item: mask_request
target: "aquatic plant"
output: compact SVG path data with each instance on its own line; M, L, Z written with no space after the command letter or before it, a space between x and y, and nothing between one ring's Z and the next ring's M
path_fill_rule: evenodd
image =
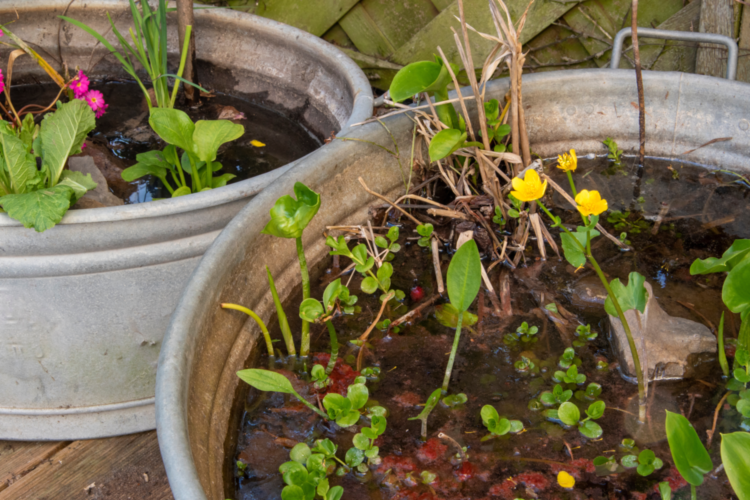
M480 414L484 425L489 430L491 434L482 438L481 441L485 441L497 437L502 436L509 433L516 434L523 431L524 427L522 422L518 420L510 420L504 417L500 417L496 409L490 405L486 405L482 407Z
M616 143L614 139L608 137L603 141L604 145L608 148L608 154L607 158L613 162L613 166L618 169L621 168L621 156L623 152Z
M205 92L206 90L182 78L187 56L192 26L187 26L185 40L182 50L177 74L168 73L167 48L167 0L160 0L155 10L146 2L141 2L140 13L134 0L129 0L134 29L129 28L132 46L118 30L108 12L107 15L112 31L117 37L123 52L118 51L109 41L90 27L74 19L64 16L59 17L85 31L110 51L120 63L125 71L137 82L143 93L150 111L155 106L159 108L174 108L180 82L193 86ZM136 70L134 60L138 62L146 71L153 87L156 103L153 103L148 91ZM174 82L170 96L168 78L172 78Z
M222 168L221 162L215 162L218 150L224 143L233 141L243 135L244 127L229 120L200 120L194 123L186 113L178 109L156 108L151 111L149 119L150 127L169 145L163 150L137 154L137 164L122 170L122 178L129 182L150 174L160 179L172 197L176 197L225 186L235 175L227 173L214 177L214 173ZM189 184L185 177L185 173L191 175ZM179 156L177 148L184 152Z
M369 392L365 384L361 383L357 383L350 385L347 389L347 396L343 396L337 393L330 393L325 396L323 400L323 405L327 412L329 418L334 421L341 427L348 427L357 423L361 416L360 411L368 401L369 396Z
M593 228L598 224L599 215L608 209L608 204L597 191L581 191L574 195L584 226L578 226L574 233L561 223L561 219L553 215L541 201L547 186L547 181L542 182L535 170L529 169L524 178L514 177L512 183L514 190L510 193L520 200L529 202L536 201L538 205L553 222L553 226L562 229L561 237L564 254L567 261L576 268L580 268L589 262L602 282L608 294L605 304L606 313L619 317L626 335L633 359L638 383L639 397L639 421L644 423L646 415L646 385L637 350L630 328L624 314L628 310L635 309L643 313L647 300L647 292L643 285L645 278L637 272L630 273L628 286L624 286L618 279L608 282L591 251L591 240L601 234ZM570 168L566 170L573 192L577 193Z
M326 500L340 500L345 490L340 486L330 487L327 477L335 467L334 459L343 464L335 455L337 448L335 444L328 439L316 441L315 446L312 451L306 443L297 443L290 452L291 461L283 463L279 468L285 484L281 494L283 500L314 500L316 496Z
M598 337L598 334L595 332L591 332L591 327L588 323L587 325L580 325L576 327L575 334L580 340L573 341L573 346L577 347L581 347L592 341Z
M567 426L576 427L582 435L591 439L597 439L602 436L603 431L599 425L593 421L602 417L606 408L606 404L602 401L597 401L589 405L585 412L586 418L582 418L579 408L574 403L568 402L563 402L557 410L546 410L547 417L554 420L558 420Z
M379 447L374 444L376 439L385 432L387 424L385 415L373 415L371 418L371 426L360 428L360 433L355 434L352 440L354 447L347 451L346 458L347 465L353 468L357 468L362 472L366 472L369 465L378 465L381 461L379 455ZM366 457L368 461L367 466L363 462Z
M527 343L533 343L537 341L537 337L535 337L538 332L538 327L534 326L529 326L527 322L524 321L517 329L514 333L505 334L503 340L506 345L515 346L518 342Z
M431 238L433 233L433 225L429 223L417 226L417 233L421 236L417 243L421 247L429 247Z
M692 500L696 500L696 487L703 483L704 475L709 473L713 468L713 464L709 455L692 425L684 416L666 410L666 431L668 441L675 466L686 481L690 484Z

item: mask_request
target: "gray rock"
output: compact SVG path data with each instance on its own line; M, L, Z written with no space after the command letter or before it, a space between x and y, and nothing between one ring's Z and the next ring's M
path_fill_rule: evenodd
M606 290L597 275L589 275L580 279L572 285L568 292L568 295L572 305L578 308L601 311L607 296Z
M632 332L641 364L647 366L649 380L654 380L655 368L660 367L656 379L662 380L679 379L689 376L695 362L703 356L717 353L717 339L708 328L700 323L682 318L669 316L658 304L650 284L645 283L649 298L643 315L635 310L626 311L625 315ZM617 317L609 316L611 328L609 337L612 348L618 359L624 378L634 382L636 377L632 356L622 324ZM644 331L645 333L645 353L643 347Z
M94 201L99 203L103 206L118 206L124 204L123 200L112 194L109 190L107 182L104 176L97 167L92 157L88 156L79 156L69 158L68 163L68 168L73 171L78 171L84 174L91 174L92 179L97 183L97 187L84 195L76 204L73 208L75 209L96 207Z

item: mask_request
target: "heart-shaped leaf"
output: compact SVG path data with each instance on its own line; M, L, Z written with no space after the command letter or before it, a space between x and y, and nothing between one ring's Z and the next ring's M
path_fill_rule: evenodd
M319 195L301 183L297 182L294 187L294 191L297 198L296 200L287 194L278 199L270 211L271 219L262 231L263 234L270 234L277 237L286 238L299 238L309 223L319 210L321 201Z
M623 285L619 279L614 279L610 284L611 289L619 304L623 312L630 310L635 309L642 313L644 312L648 299L648 294L644 285L645 277L637 272L630 272L627 286ZM617 312L609 295L605 301L605 309L607 313L613 316L617 316Z

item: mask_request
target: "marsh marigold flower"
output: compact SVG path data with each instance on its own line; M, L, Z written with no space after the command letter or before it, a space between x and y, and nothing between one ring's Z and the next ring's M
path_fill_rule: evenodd
M535 170L531 169L526 172L524 180L519 177L512 178L512 186L514 190L510 192L517 200L528 202L537 200L543 197L546 190L547 184L546 179L543 184L538 174Z
M558 164L557 168L566 171L574 172L577 167L577 157L574 149L571 149L569 154L565 153L562 155L558 155Z
M575 198L579 211L583 216L598 215L608 210L608 204L606 200L602 199L600 193L596 191L581 190Z
M573 488L575 484L575 480L573 476L571 476L568 472L564 471L560 471L558 474L557 479L559 485L564 488L567 489Z
M83 72L79 70L78 75L70 81L70 87L73 91L76 99L80 99L85 96L89 89L89 80Z

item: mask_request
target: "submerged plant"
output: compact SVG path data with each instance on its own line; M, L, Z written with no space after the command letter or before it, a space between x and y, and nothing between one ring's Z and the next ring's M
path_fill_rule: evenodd
M522 422L518 420L510 420L506 418L500 417L496 409L490 405L484 405L481 410L481 416L484 426L489 430L491 434L482 438L481 441L484 441L510 433L516 434L523 431L524 427Z
M327 500L340 500L345 490L340 486L330 487L327 477L335 467L333 460L343 463L335 456L337 448L335 444L328 439L316 441L315 446L312 451L306 443L298 443L290 452L291 461L283 463L279 468L286 485L282 491L281 496L283 500L313 500L317 497Z
M538 332L538 327L534 326L530 326L525 321L517 328L516 332L504 335L504 343L511 346L516 345L519 341L523 343L534 343L538 340L535 336Z
M371 425L368 427L362 427L359 433L354 436L352 441L354 448L349 449L346 455L346 461L349 466L353 468L357 468L362 472L366 472L368 465L378 465L381 461L379 455L379 447L374 444L376 439L385 432L387 422L385 416L375 415L371 417ZM363 462L366 457L368 461L367 466Z
M547 417L553 420L558 420L567 426L576 427L582 435L591 439L597 439L601 436L603 432L600 426L594 421L602 417L606 408L604 401L597 401L590 404L588 408L585 412L586 418L582 418L579 408L574 403L568 402L563 402L557 410L546 410Z
M572 342L575 347L581 347L592 341L597 338L598 334L595 332L591 332L591 326L587 324L588 325L580 325L575 329L575 335L580 339Z

